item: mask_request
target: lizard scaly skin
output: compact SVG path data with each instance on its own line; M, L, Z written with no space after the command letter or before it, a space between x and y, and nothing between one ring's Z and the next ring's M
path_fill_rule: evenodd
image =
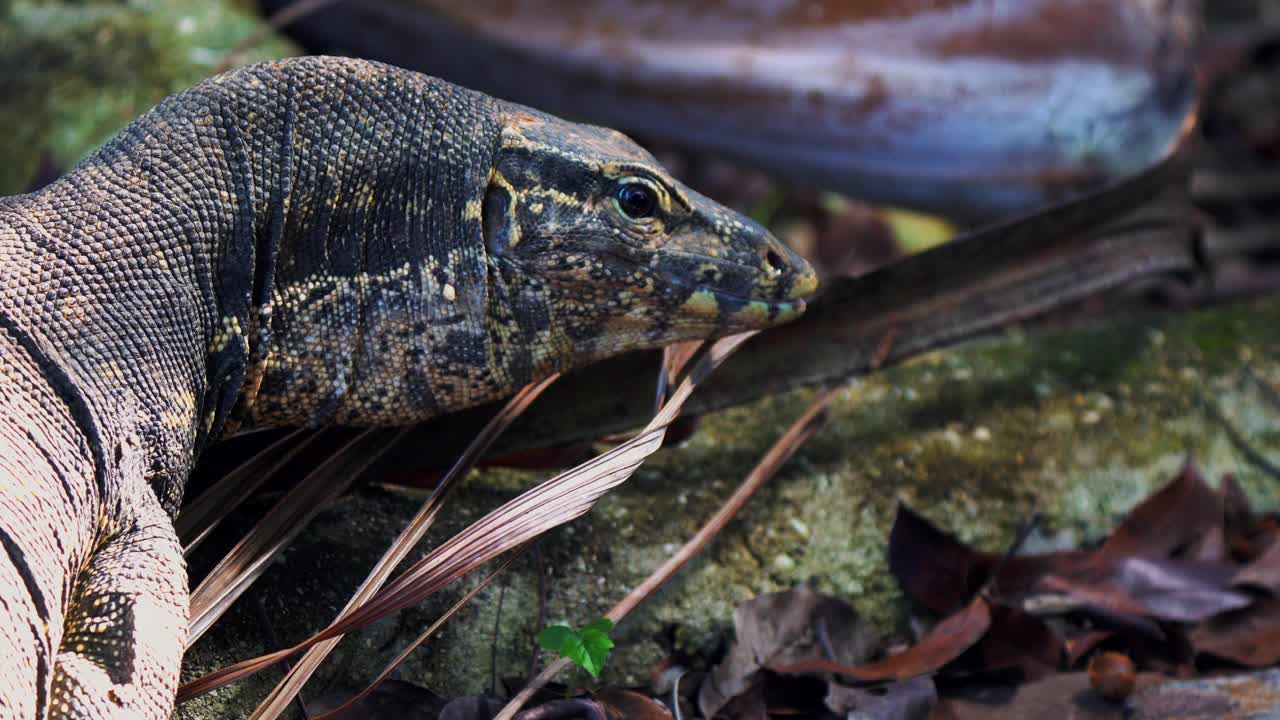
M171 711L186 626L187 578L172 522L189 472L202 447L236 427L325 424L382 425L411 423L507 394L534 379L618 352L782 322L799 314L816 281L810 268L758 226L679 185L646 153L616 131L574 124L414 73L357 59L305 58L254 66L222 75L164 101L62 179L35 194L0 199L0 658L0 718L163 718Z

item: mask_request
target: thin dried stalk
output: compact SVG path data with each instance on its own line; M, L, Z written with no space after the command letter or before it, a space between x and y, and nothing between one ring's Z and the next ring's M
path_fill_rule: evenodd
M514 561L523 555L530 545L525 545L515 550L499 567L456 602L439 618L397 655L367 687L337 707L310 720L335 720L367 697L392 675L410 654L436 633L440 627L471 601L475 596L509 568Z
M387 449L407 433L407 428L398 431L368 430L362 432L314 470L278 502L215 567L191 595L187 647L191 646L265 570L272 561L321 509L345 492L364 470L374 463Z
M196 499L184 505L175 521L175 528L183 547L184 555L188 556L231 511L238 507L262 485L315 440L317 436L305 439L306 430L297 430L286 435L262 450L221 478Z
M558 373L522 389L484 427L437 485L419 510L385 552L335 620L339 622L351 611L369 602L382 587L392 572L421 540L434 521L458 478L462 477L488 449L496 438L520 416L539 395L558 378ZM312 646L254 711L254 717L273 717L289 703L336 645L339 639L334 638Z
M747 502L794 454L824 423L826 410L838 387L828 387L821 390L807 411L792 424L784 434L766 453L733 494L699 530L695 535L655 571L604 615L616 624L620 622L645 599L667 582L713 539ZM534 694L570 664L569 660L560 658L548 666L504 707L495 720L510 720Z

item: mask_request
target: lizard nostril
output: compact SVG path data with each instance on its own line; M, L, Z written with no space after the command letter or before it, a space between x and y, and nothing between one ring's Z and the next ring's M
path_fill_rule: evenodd
M782 256L774 248L768 248L765 253L764 258L766 268L773 274L777 275L781 273L785 265Z

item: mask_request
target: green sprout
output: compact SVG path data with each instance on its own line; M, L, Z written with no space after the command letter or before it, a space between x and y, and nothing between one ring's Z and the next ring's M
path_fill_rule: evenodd
M610 651L615 646L609 635L615 624L607 618L601 618L586 625L579 631L565 625L554 625L546 627L537 636L537 641L541 647L575 663L591 674L595 679L599 677Z

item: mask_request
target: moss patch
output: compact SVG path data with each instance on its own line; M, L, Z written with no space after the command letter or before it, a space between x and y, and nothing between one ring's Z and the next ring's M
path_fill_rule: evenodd
M237 2L219 1L192 3L179 0L129 0L89 2L13 0L0 6L0 62L7 70L0 74L0 126L7 130L0 138L0 196L28 190L44 161L64 171L163 97L196 83L212 73L230 49L255 30L261 22ZM294 54L293 45L273 36L240 58L245 63Z

